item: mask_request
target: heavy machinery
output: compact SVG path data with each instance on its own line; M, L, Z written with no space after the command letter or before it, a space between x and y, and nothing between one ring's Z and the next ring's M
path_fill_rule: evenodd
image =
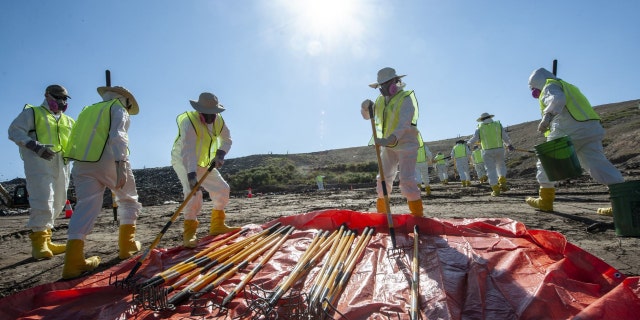
M29 207L28 197L28 193L25 185L18 185L14 188L11 194L4 186L0 184L0 200L2 204L8 207L15 208L24 208Z

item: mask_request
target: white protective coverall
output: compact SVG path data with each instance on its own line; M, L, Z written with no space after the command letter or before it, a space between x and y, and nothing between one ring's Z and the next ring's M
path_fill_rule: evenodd
M551 117L549 124L550 132L547 137L547 141L565 136L569 136L572 142L581 167L600 183L607 185L624 182L623 176L606 157L603 150L602 142L605 132L599 120L577 121L571 115L566 107L566 97L561 86L552 84L545 87L546 79L557 79L554 74L543 68L534 71L530 77L529 82L530 87L540 89L544 88L540 95L543 102L546 107L543 111L543 122L546 117ZM539 160L537 166L537 180L542 188L554 188L556 183L549 180Z
M175 142L171 152L172 158L171 163L183 187L183 193L186 197L191 191L187 175L190 172L196 172L198 180L205 174L208 168L199 166L196 152L197 140L198 138L195 129L186 116L179 125L179 137ZM209 194L211 198L214 210L223 210L229 202L230 192L230 188L217 169L213 168L201 185ZM184 220L197 220L197 216L201 209L203 204L202 192L199 191L193 195L184 208ZM227 155L232 145L232 141L229 130L225 123L218 137L219 141L219 146L218 150L223 150ZM211 133L213 129L213 124L206 124L208 130Z
M106 187L115 193L118 206L118 217L120 225L135 225L137 219L142 206L138 201L135 179L128 158L128 131L130 124L130 117L126 109L113 105L110 110L111 122L107 144L99 161L93 162L74 161L72 172L75 187L78 200L71 220L69 224L68 235L68 240L77 239L84 240L91 231L100 212L103 204L103 197ZM117 177L115 161L126 161L126 182L120 190L115 188ZM115 92L106 92L103 96L103 100L107 101L121 97Z
M426 144L424 144L425 161L416 163L416 180L417 184L422 183L427 187L430 183L429 173L428 171L429 167L429 163L432 159L432 153Z
M503 144L501 147L489 149L482 149L482 155L487 173L489 184L491 186L497 185L499 177L507 177L507 169L505 159L505 152L504 145L510 146L512 144L508 134L503 125L501 135ZM482 137L480 137L479 129L476 129L472 138L468 140L467 145L472 147L476 142L481 141ZM491 117L481 121L484 123L490 123L494 121Z
M451 159L455 159L456 169L460 177L460 181L471 181L469 170L469 158L471 154L469 147L465 144L464 146L465 150L465 156L463 157L456 158L454 149L453 148L450 155Z
M27 190L29 194L30 213L27 227L36 232L54 228L54 221L63 209L67 199L67 189L69 184L70 170L70 165L65 163L60 151L50 161L42 158L24 146L31 140L36 140L34 116L34 111L30 109L24 109L10 125L8 131L9 139L16 143L19 147L20 154L23 160ZM41 105L49 109L46 99ZM60 115L53 115L58 119Z
M397 145L393 147L381 147L380 155L388 194L391 194L393 182L396 176L399 172L399 187L402 195L409 201L421 200L421 193L416 183L415 173L417 154L419 143L418 138L419 132L416 126L412 125L412 120L417 106L413 107L412 99L408 98L404 99L400 108L399 118L399 122L396 128L392 133L397 139ZM378 173L377 182L377 189L378 198L384 198L380 177ZM366 121L370 119L369 113L365 110L361 108L361 114ZM387 103L391 97L385 97Z

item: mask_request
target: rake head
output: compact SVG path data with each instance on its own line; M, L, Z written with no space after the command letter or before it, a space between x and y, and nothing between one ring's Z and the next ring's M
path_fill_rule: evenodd
M215 290L213 295L203 292L196 293L190 297L191 304L190 305L192 309L191 316L213 316L217 318L227 319L229 316L229 308L222 305L222 301L226 295L219 290Z
M129 277L121 278L123 279L118 278L118 275L113 275L113 273L111 273L109 277L109 285L112 285L118 288L124 289L130 292L134 292L138 290L138 281L142 278L138 276Z
M134 302L140 305L145 309L157 311L168 310L174 310L176 307L168 302L168 295L170 292L170 290L164 287L152 286L145 286L147 287L140 288L134 296Z

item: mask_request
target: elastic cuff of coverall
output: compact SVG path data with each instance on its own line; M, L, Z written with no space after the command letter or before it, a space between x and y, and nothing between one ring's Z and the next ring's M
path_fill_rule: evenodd
M80 240L85 241L86 239L86 235L80 234L68 234L67 239L68 240Z

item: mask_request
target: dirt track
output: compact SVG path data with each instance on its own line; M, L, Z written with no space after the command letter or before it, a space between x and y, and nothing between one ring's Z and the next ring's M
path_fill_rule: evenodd
M498 197L489 197L490 190L487 184L479 185L475 182L471 187L464 188L455 182L448 185L432 184L433 192L431 196L423 196L426 217L447 219L454 218L505 217L522 222L530 229L542 229L560 232L572 243L595 255L627 275L640 275L640 238L616 237L612 224L613 218L600 216L595 213L596 208L610 205L607 188L586 178L562 184L558 187L554 213L546 213L534 210L524 203L524 197L537 194L537 185L533 179L510 180L511 190ZM278 195L255 195L251 198L243 197L232 198L227 210L228 225L261 224L279 217L319 210L335 208L366 212L375 210L375 189L371 188L336 190L329 185L326 191ZM25 226L27 215L0 216L0 249L3 253L0 259L0 298L40 284L59 281L64 258L61 254L49 260L35 261L30 257L30 240ZM97 271L101 271L120 262L117 256L117 227L114 223L111 209L104 209L86 243L86 255L100 255L102 262ZM137 238L146 249L170 218L178 204L170 203L163 205L145 207L138 224ZM164 235L159 247L170 248L181 244L182 217ZM391 211L396 214L408 213L408 207L395 188L391 198ZM54 243L66 241L67 219L58 219L53 236ZM204 236L208 227L209 202L205 203L200 219L199 235ZM604 222L592 232L586 232L587 227L597 222ZM638 177L626 177L631 180Z

